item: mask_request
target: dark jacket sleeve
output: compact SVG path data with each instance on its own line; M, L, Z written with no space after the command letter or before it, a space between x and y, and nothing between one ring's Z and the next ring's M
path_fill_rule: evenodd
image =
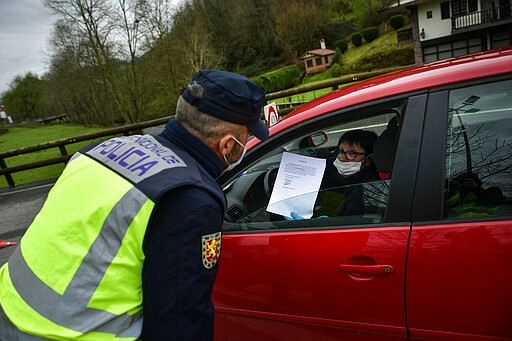
M206 190L195 187L181 187L166 194L158 203L153 213L146 234L143 247L145 258L142 276L143 306L144 317L143 321L142 340L213 340L213 328L214 308L210 297L218 266L208 269L202 263L202 237L220 231L223 219L221 206Z
M345 191L345 199L342 203L341 206L336 213L338 217L339 216L356 215L360 215L364 213L364 205L363 190L362 185L358 184L345 188L344 193Z

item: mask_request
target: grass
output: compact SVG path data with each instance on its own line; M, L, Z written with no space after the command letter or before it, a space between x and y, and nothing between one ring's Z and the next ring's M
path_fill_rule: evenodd
M414 54L412 44L397 45L397 35L396 31L391 31L381 35L373 41L369 43L364 43L357 48L351 45L343 56L342 70L346 73L364 72L391 67L414 64Z
M325 89L321 89L295 95L279 98L272 101L276 103L278 104L287 103L295 103L299 102L303 103L308 102L314 99L332 91L332 88L323 88Z
M343 54L341 66L343 72L342 76L363 72L373 71L380 69L414 63L414 56L412 50L412 44L397 46L397 35L396 31L390 31L380 36L370 43L364 42L361 46L356 47L351 44L349 49ZM281 98L273 100L278 104L293 102L308 102L314 99L332 91L331 87L295 95ZM315 74L306 78L303 84L299 85L295 88L337 78L331 75L329 69L327 71ZM351 83L338 86L341 87L351 84Z
M325 88L299 94L280 98L272 100L278 104L285 103L298 102L305 103L322 96L334 90L330 86L329 88ZM354 83L348 83L337 86L340 88L347 86ZM297 86L298 89L302 86L314 84L315 83L308 83ZM320 82L322 81L317 81Z
M0 152L31 146L52 141L76 136L99 131L105 129L101 127L86 127L78 125L62 124L56 125L45 125L29 127L9 127L8 132L4 134L0 134ZM61 173L65 165L64 163L18 172L12 174L15 184L18 185L48 179L57 178ZM58 147L12 157L4 160L8 167L39 161L60 156L60 152ZM89 144L94 141L85 141L65 146L68 153L70 156L84 146ZM8 183L4 176L0 176L0 188L8 187Z

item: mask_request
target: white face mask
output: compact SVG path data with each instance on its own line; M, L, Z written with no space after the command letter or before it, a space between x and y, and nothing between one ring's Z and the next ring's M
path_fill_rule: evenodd
M352 175L356 173L360 170L362 165L362 161L356 162L342 162L337 157L333 163L333 164L341 175L344 176L348 176Z
M228 165L225 170L225 171L229 171L231 170L239 164L242 160L246 152L246 146L244 145L234 137L232 137L243 149L243 151L239 159L236 161L230 164L226 157L226 155L222 155L224 156L224 159Z

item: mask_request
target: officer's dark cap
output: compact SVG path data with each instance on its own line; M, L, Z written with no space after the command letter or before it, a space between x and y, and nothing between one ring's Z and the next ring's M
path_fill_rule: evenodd
M200 84L204 90L201 98L194 96L187 86L181 95L189 104L196 106L199 111L213 116L222 120L237 124L247 126L251 133L262 141L268 138L268 128L264 122L260 119L261 109L265 102L265 90L250 79L242 75L221 70L208 69L199 71L195 74L191 82Z

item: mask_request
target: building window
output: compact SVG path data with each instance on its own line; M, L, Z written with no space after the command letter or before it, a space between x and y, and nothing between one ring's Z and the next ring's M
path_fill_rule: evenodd
M437 46L438 58L440 60L447 59L453 57L452 49L452 45L449 43L444 43Z
M478 0L468 0L468 9L469 13L475 12L478 11Z
M450 13L449 2L447 1L440 3L441 9L441 19L449 19L450 17Z
M318 66L322 65L322 59L321 57L317 57L315 60L315 64Z
M426 14L427 19L431 19L432 17L432 11L427 11Z
M466 0L453 0L455 1L451 1L452 13L453 17L454 16L465 14L467 13L467 4Z
M494 32L491 32L491 49L501 48L504 47L511 46L512 44L512 31L498 31Z
M453 42L452 47L453 45L453 56L455 57L464 55L468 53L467 45L467 41L466 40L463 40L459 41Z
M329 64L329 57L327 56L324 57L324 62L325 64Z
M306 59L306 64L308 68L312 68L313 67L313 63L312 59L308 59L307 61Z
M461 15L478 11L478 0L453 0L452 2L451 0L452 14L454 16ZM445 3L441 3L441 10L443 14L443 4ZM449 17L449 12L448 15Z
M423 48L423 57L424 63L426 63L469 54L485 50L485 43L483 37L475 37L467 39L463 39L455 41L442 43L437 45L427 46Z

